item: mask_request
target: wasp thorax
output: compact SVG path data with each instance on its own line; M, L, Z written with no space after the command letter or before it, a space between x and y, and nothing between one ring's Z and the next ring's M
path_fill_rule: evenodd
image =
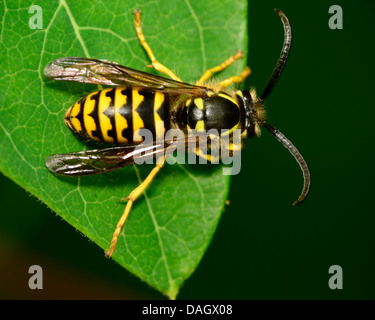
M183 127L179 129L195 130L198 132L203 130L207 131L213 129L220 131L237 129L241 129L242 126L241 121L241 113L240 106L236 100L231 96L224 92L220 92L209 97L190 99L186 100L177 115L179 122Z

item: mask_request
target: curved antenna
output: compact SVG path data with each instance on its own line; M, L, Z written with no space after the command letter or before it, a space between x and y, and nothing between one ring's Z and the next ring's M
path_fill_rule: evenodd
M278 80L283 70L287 60L291 46L292 36L291 31L291 27L289 23L288 19L284 13L279 9L274 9L280 17L282 21L284 29L284 41L282 51L276 66L262 94L258 99L259 102L265 100L272 91Z
M263 121L259 124L264 127L274 136L275 136L278 141L282 143L284 147L288 149L289 151L294 157L300 166L303 174L304 182L303 188L301 193L297 200L293 204L293 206L297 206L305 199L308 194L310 187L311 180L310 176L310 172L307 164L302 156L296 147L278 130L272 126L267 123Z

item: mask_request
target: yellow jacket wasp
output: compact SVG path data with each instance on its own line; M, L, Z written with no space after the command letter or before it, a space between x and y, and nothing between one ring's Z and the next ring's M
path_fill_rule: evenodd
M76 102L65 114L65 122L72 131L83 137L98 141L119 144L124 146L48 156L46 163L47 168L57 175L81 176L108 172L135 163L137 159L150 157L158 160L154 168L143 182L126 197L128 202L114 232L109 249L105 255L110 258L115 249L119 234L130 212L133 203L151 182L163 166L167 149L172 145L183 144L186 148L190 130L200 131L212 129L223 130L240 129L242 140L259 135L261 126L265 128L290 151L302 169L304 180L303 190L293 205L297 205L303 201L308 194L310 183L310 175L308 167L302 156L296 148L282 133L266 122L263 102L271 92L283 71L291 47L291 29L288 19L281 10L275 9L282 21L284 28L284 43L279 60L261 96L257 98L255 90L224 91L230 84L241 82L251 73L248 67L240 75L231 77L213 85L207 86L203 85L213 74L224 69L242 57L242 53L238 52L218 66L206 71L195 85L184 83L173 72L156 60L154 54L144 38L140 24L141 14L139 10L134 11L135 28L141 44L151 60L152 67L170 77L170 79L125 67L113 62L85 58L69 57L58 59L50 63L44 70L45 76L51 79L112 86L113 87L92 93ZM142 148L140 153L136 148L143 141L137 132L144 127L153 133L153 144ZM170 141L163 140L166 131L172 128L181 129L187 138ZM228 148L234 153L240 146L231 143ZM203 154L196 148L195 153L210 160L210 154Z

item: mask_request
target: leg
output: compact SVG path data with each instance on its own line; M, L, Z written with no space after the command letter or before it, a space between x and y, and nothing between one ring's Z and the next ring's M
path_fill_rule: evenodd
M207 70L203 75L197 82L196 85L201 86L202 86L204 82L208 80L213 74L214 73L218 72L223 70L232 64L239 59L240 59L243 57L243 53L240 51L237 52L226 60L221 64L220 65L213 68Z
M141 11L139 10L135 10L134 13L135 18L134 19L135 27L137 34L138 37L141 44L147 53L151 61L152 65L152 67L156 69L158 71L163 73L167 75L174 80L182 82L182 80L175 75L172 71L157 61L151 49L147 43L143 34L142 29L140 24L141 22Z
M246 67L239 76L233 76L222 81L218 84L221 89L225 89L228 86L233 83L240 83L244 81L251 73L251 69L248 67Z
M204 137L199 137L198 141L197 139L198 145L194 148L190 150L197 155L200 158L204 159L209 162L213 164L218 164L221 157L220 154L220 137L217 136L213 134L209 134L211 135ZM200 160L199 163L203 163Z
M202 158L207 160L209 162L214 164L218 164L220 159L220 157L218 156L213 156L210 154L206 154L202 152L203 151L199 149L194 152L197 156L198 156Z
M110 246L109 250L105 254L106 258L110 258L115 250L119 235L128 217L134 202L143 192L150 184L162 167L163 167L165 159L163 157L163 161L160 161L159 158L156 165L143 182L135 189L134 189L126 199L128 199L128 202L126 206L123 214L118 223L113 235Z

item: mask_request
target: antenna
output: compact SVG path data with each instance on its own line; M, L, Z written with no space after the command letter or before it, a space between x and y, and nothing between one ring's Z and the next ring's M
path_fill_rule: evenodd
M260 102L265 100L269 95L272 91L278 80L283 70L287 60L291 46L292 36L291 31L291 27L288 19L284 13L279 9L274 9L280 17L282 21L284 29L284 41L282 50L279 58L275 68L272 73L264 90L262 94L258 99Z
M268 130L284 147L288 149L291 154L293 155L297 162L300 166L303 174L304 182L303 190L298 198L293 204L293 206L299 205L306 197L309 191L311 181L309 168L303 157L295 146L278 130L266 122L259 123Z

